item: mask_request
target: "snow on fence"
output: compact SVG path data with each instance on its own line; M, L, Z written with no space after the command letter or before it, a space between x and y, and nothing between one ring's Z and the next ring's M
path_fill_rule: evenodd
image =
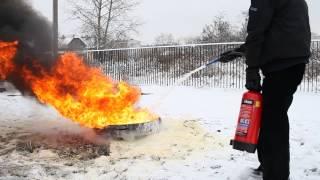
M108 75L117 80L124 80L136 85L155 85L168 86L175 85L180 77L185 74L206 63L226 50L237 47L242 43L235 42L231 43L221 43L199 44L186 45L149 47L118 49L96 50L90 50L82 52L88 64L100 67ZM199 72L194 74L187 80L179 85L201 87L230 88L243 88L245 83L245 65L243 59L238 59L231 63L223 64L221 63L215 64ZM305 77L299 90L306 92L320 92L320 40L314 40L312 43L312 56L309 64L307 68Z

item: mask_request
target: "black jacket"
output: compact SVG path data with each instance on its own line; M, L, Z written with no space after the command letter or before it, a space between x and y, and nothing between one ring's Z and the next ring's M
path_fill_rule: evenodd
M301 63L307 63L310 55L311 36L307 3L303 0L251 0L251 6L249 11L248 34L245 45L246 53L246 62L249 67L258 67L270 71L289 67Z

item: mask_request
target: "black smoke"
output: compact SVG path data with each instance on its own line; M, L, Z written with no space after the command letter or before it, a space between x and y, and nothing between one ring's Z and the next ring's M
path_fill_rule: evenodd
M46 67L50 67L53 63L52 56L52 27L48 20L42 16L38 12L33 9L28 0L0 0L0 41L19 41L18 53L15 59L15 63L21 66L27 66L28 68L36 70L33 66L35 60L42 65ZM19 73L13 73L9 80L22 92L28 91L29 88L25 86Z

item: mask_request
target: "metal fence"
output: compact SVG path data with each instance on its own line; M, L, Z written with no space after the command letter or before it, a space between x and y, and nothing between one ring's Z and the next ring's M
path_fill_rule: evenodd
M189 79L179 84L179 79L185 74L208 62L212 58L216 57L223 52L229 49L235 48L242 43L221 43L166 46L120 49L98 50L92 50L83 52L86 57L87 62L91 65L100 67L107 75L117 80L123 80L138 85L156 85L167 86L178 85L200 87L231 88L243 88L245 83L245 65L243 59L239 59L227 64L218 63L192 75ZM310 92L320 92L320 41L314 40L312 43L312 56L306 71L306 75L300 88L301 91Z

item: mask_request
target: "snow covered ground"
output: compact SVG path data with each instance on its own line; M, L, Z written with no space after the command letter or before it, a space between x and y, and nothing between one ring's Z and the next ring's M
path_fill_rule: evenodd
M237 180L240 174L248 167L254 167L258 165L255 155L234 151L229 145L229 141L233 136L241 98L243 91L239 90L213 89L199 89L183 87L168 88L164 87L144 86L143 92L152 94L143 96L140 105L149 107L162 117L163 123L160 133L142 139L131 141L121 141L109 140L98 136L90 129L82 128L63 118L52 109L40 105L29 98L18 96L7 96L19 93L10 92L0 93L0 179L153 179L192 179ZM320 94L310 94L298 93L290 111L291 123L292 175L294 180L313 180L320 179L320 141L317 135L320 124ZM105 156L92 151L100 148L105 144L110 144L110 156ZM73 142L76 148L72 147Z

